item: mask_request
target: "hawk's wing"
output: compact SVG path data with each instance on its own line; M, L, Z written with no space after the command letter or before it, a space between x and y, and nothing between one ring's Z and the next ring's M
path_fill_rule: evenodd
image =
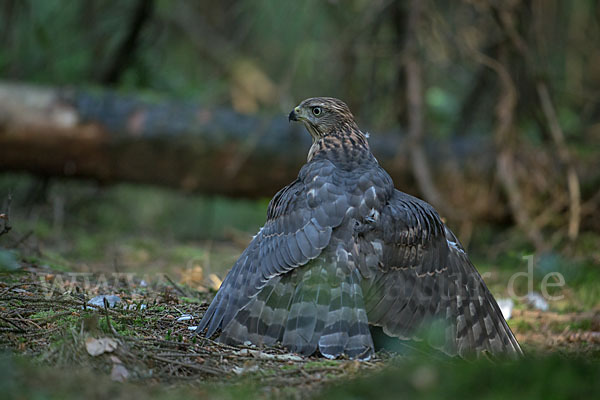
M356 182L345 182L338 169L329 161L323 160L305 165L300 172L298 179L277 193L269 205L266 225L258 233L230 271L199 325L198 332L207 328L206 336L211 336L218 328L224 328L241 309L265 286L268 281L316 258L330 241L332 229L340 225L350 207L353 195L347 191L349 187L356 186Z
M364 277L363 286L365 306L370 324L382 327L386 335L402 338L413 338L429 323L441 322L444 327L445 343L437 345L447 353L463 355L485 351L492 353L521 353L521 349L505 321L496 302L455 236L443 223L436 212L429 204L396 190L376 222L369 223L370 227L361 227L357 242L361 259L361 271Z

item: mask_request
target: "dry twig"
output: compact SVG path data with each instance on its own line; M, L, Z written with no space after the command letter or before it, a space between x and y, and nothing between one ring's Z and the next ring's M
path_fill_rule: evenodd
M514 168L514 154L509 140L514 127L514 113L517 103L517 91L512 78L505 64L474 49L469 49L471 53L479 62L493 70L498 76L501 90L496 108L497 124L495 134L495 140L500 150L496 159L498 177L508 197L510 210L518 225L525 233L539 251L546 247L542 234L538 226L533 224L531 216L523 204L521 193ZM504 49L501 45L500 50Z
M191 297L189 293L188 293L181 287L176 283L166 274L164 274L165 279L177 290L180 294L186 297Z
M537 89L543 111L546 118L551 136L557 148L559 158L566 167L567 171L567 184L569 193L570 205L570 214L568 228L568 236L570 240L575 240L578 236L581 217L581 196L579 179L576 170L565 141L564 134L559 124L555 109L552 103L547 85L542 82L538 82Z
M572 159L568 150L563 132L558 120L547 85L544 81L537 79L536 88L541 107L547 122L551 138L555 144L558 156L560 160L566 167L566 177L570 203L569 210L568 234L569 240L575 240L578 236L581 217L581 196L579 178ZM536 69L539 65L534 60L528 45L517 29L514 16L515 10L509 10L493 5L492 7L497 17L498 24L510 41L513 47L523 58L529 73L532 77L537 77Z

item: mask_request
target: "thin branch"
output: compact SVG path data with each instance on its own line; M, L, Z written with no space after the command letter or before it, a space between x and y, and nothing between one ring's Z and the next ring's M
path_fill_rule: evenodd
M404 62L405 70L405 77L407 86L406 95L408 110L408 130L411 165L413 173L420 190L427 201L433 204L442 214L452 218L458 218L458 212L447 206L441 194L438 190L434 182L423 147L424 131L422 68L418 54L415 48L417 26L421 15L421 0L411 0L408 18L408 26L405 47L406 54Z
M499 100L496 107L497 126L494 134L497 145L500 149L496 160L498 177L508 197L510 210L518 225L525 233L538 250L545 249L545 245L543 237L538 227L532 223L532 219L524 205L514 167L514 155L509 140L514 126L514 114L517 103L517 90L508 70L502 62L472 49L476 59L493 70L498 76L500 87Z
M16 327L18 333L19 332L26 332L26 330L21 327L11 320L2 316L0 316L0 319L13 326Z
M508 198L511 211L518 225L525 233L529 239L535 246L537 250L542 250L546 248L543 237L538 227L533 223L529 214L523 205L521 193L514 169L514 156L511 149L505 148L500 151L497 157L497 171L499 179L505 190ZM497 134L499 134L499 130L497 127ZM498 125L502 125L501 121Z
M556 112L551 100L548 89L546 84L538 81L537 90L541 105L549 127L550 133L557 148L558 155L561 162L567 167L567 183L569 192L570 206L570 214L568 228L568 236L570 240L575 240L578 236L581 218L581 195L579 178L567 147L564 135L557 118Z
M103 74L101 82L109 85L118 83L122 74L132 58L138 44L140 34L145 24L152 16L154 5L154 0L139 0L132 15L129 25L129 29L123 40L120 44L113 58L111 63Z
M103 299L104 309L106 319L108 327L114 336L120 337L121 336L112 325L111 321L110 320L109 309L109 305L108 301L105 296Z
M579 178L565 142L564 134L559 124L555 109L552 103L551 97L546 83L538 79L536 88L540 103L548 125L551 136L556 146L559 159L566 167L566 177L570 203L569 211L568 236L570 240L574 240L578 237L581 217L581 195ZM538 65L533 58L530 49L515 25L514 12L493 6L493 13L499 25L509 39L513 46L523 58L528 71L531 76L535 77Z
M192 296L188 293L181 287L177 284L166 274L164 274L164 276L171 285L182 295L186 297L190 297Z
M177 365L194 370L206 373L211 375L220 376L228 373L227 372L207 366L202 365L195 362L189 363L182 362L177 360L166 358L151 354L150 357L158 361L166 363L170 365ZM188 356L192 356L189 353Z

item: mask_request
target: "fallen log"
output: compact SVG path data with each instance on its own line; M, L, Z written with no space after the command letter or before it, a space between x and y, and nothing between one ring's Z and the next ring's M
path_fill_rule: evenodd
M288 123L286 114L268 117L243 115L227 108L206 106L182 101L158 100L103 90L42 87L0 82L0 170L25 171L44 176L92 178L106 184L123 181L164 185L192 192L239 197L269 197L296 177L300 167L305 161L310 142L309 136L300 125ZM452 204L469 204L470 212L488 219L505 218L506 211L502 197L489 183L493 180L495 164L494 148L489 138L462 138L426 141L425 150L438 186ZM408 148L404 135L397 133L372 134L369 140L373 151L380 162L390 173L399 189L418 195L406 152Z
M151 183L176 187L191 191L232 196L270 196L296 177L299 168L305 161L310 142L309 135L298 124L289 124L285 114L269 118L243 115L231 110L175 101L153 102L142 97L127 96L108 91L62 89L0 83L0 168L6 170L22 170L44 175L94 178L106 183L124 181ZM370 142L377 157L398 181L412 187L410 171L402 156L403 138L400 134L372 135ZM493 166L486 163L486 170Z

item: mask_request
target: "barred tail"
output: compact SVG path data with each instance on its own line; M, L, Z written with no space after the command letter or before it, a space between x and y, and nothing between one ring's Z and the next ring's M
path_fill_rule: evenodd
M336 287L331 289L332 299L328 312L324 331L319 340L319 348L321 353L328 358L334 358L344 353L351 358L367 359L373 354L374 347L368 324L368 319L365 309L358 271L355 270L343 281Z
M360 277L357 271L352 273L346 270L345 266L339 266L321 257L285 275L272 278L258 294L245 307L240 310L223 330L219 340L229 344L239 344L247 341L259 345L272 345L276 342L281 342L288 350L305 355L310 355L318 351L326 357L334 358L346 353L350 358L367 358L373 354L373 344L370 334L360 286Z

